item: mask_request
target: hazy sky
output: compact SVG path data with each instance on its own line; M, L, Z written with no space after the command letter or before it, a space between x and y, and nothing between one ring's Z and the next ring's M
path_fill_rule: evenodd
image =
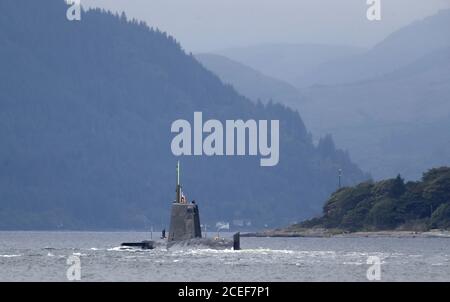
M146 21L149 25L157 27L175 37L187 51L199 52L264 43L311 43L344 44L369 47L379 41L393 31L416 20L435 13L442 8L450 8L450 0L382 0L382 20L378 22L369 22L366 18L367 0L81 0L83 5L103 7L115 11L125 11L128 16Z

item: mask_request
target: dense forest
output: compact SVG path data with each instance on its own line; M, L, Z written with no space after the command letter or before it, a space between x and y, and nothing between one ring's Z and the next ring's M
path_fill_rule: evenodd
M391 179L375 182L364 182L354 187L345 187L334 193L325 205L323 211L323 216L301 223L297 227L321 227L329 229L341 229L351 231L359 231L390 230L397 229L421 231L431 229L450 229L450 167L442 167L429 170L424 174L421 181L405 183L401 176Z
M308 218L319 212L327 196L337 188L337 169L344 169L344 184L351 185L370 178L351 162L347 152L336 149L330 136L315 145L299 114L276 103L256 104L243 97L196 61L192 55L186 53L174 38L141 22L98 10L83 12L81 22L69 22L66 18L67 5L61 0L41 1L1 0L0 8L0 229L144 229L164 227L168 220L170 204L174 200L176 159L172 154L170 146L172 138L171 123L179 118L192 120L194 111L202 111L205 119L276 119L280 120L280 162L275 168L260 167L257 157L181 157L184 189L189 199L195 199L200 206L203 222L247 220L255 227L280 225Z

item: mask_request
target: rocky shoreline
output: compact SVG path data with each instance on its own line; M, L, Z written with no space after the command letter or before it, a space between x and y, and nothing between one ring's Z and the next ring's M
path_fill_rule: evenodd
M340 230L333 229L311 228L313 229L291 230L285 230L281 229L264 231L260 232L246 233L241 234L241 237L279 237L290 238L298 237L321 238L328 238L332 237L337 238L341 237L342 238L367 237L374 238L380 237L403 238L450 238L450 231L446 230L433 230L421 232L415 231L400 231L396 230L386 231L373 231L347 232Z

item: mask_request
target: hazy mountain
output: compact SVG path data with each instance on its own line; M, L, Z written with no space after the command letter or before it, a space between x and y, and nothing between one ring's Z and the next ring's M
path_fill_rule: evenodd
M286 81L300 88L306 86L310 83L308 77L310 73L324 63L335 60L351 57L363 53L365 49L349 46L310 44L264 44L241 48L237 48L215 51L216 53L251 67L269 76Z
M288 83L282 81L265 75L260 72L242 64L229 59L223 56L212 54L198 54L194 56L208 69L218 75L221 80L225 83L232 85L238 92L254 101L261 100L264 104L271 100L293 107L297 106L301 101L301 96L297 89Z
M297 66L310 59L310 68L299 82L292 81L301 86L317 83L329 83L325 85L316 84L302 89L302 101L297 103L285 103L282 98L276 100L298 109L313 134L318 138L332 132L339 147L348 149L357 163L378 178L384 178L400 173L409 179L418 179L423 171L430 167L448 164L450 160L450 143L446 136L446 132L438 129L447 129L450 123L450 36L447 29L450 28L450 9L414 23L392 34L372 49L354 56L348 56L344 59L318 63L318 56L312 52L294 51L286 56L275 46L228 51L228 55L257 66L262 70L273 72L274 66L282 66L287 75L297 71ZM214 71L223 77L239 79L239 77L227 74L226 68L218 64ZM240 92L253 89L253 85L236 80L234 84ZM289 62L295 62L296 55L298 63L284 64L283 58L289 58ZM260 58L272 58L265 61ZM236 74L245 72L236 70ZM320 66L312 67L315 63Z
M368 51L357 55L327 62L318 66L303 77L295 81L289 82L299 87L317 84L331 84L348 83L368 79L394 71L415 61L428 54L450 46L450 34L447 32L450 27L450 10L442 10L437 14L415 22L393 33L377 45Z
M378 177L386 177L400 173L408 178L417 179L427 167L448 164L450 160L450 140L446 131L450 126L450 46L433 52L393 72L368 80L345 85L313 86L304 90L305 98L301 110L306 123L316 135L332 132L338 145L349 149L358 164Z
M211 224L218 220L250 219L255 226L284 224L309 217L319 212L327 196L337 187L337 168L345 169L344 183L350 185L368 177L350 161L348 154L335 148L331 138L327 137L315 146L298 113L279 105L254 103L238 94L184 51L173 38L136 21L128 22L125 18L98 11L83 13L81 22L66 21L66 4L62 1L31 1L1 0L0 5L0 140L0 229L91 228L147 228L151 225L162 226L168 220L170 204L174 198L175 168L176 158L171 154L170 144L174 135L170 133L171 122L181 118L192 121L194 111L202 111L205 119L257 119L280 119L280 163L273 168L259 167L259 158L227 157L182 157L182 178L185 192L190 200L195 198L200 205L204 223Z

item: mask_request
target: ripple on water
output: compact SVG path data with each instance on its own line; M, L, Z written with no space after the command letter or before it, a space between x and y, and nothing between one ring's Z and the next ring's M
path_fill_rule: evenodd
M81 257L87 256L87 254L76 252L71 255Z

